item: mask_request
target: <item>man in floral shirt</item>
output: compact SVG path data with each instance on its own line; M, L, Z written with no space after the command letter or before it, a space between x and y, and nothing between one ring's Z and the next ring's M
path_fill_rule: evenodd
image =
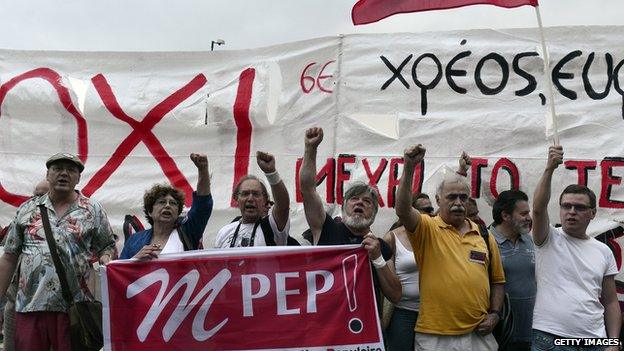
M16 326L15 345L17 350L35 350L48 351L51 347L55 350L70 350L69 331L69 322L66 312L69 307L62 296L59 280L48 248L38 205L43 204L47 209L54 238L56 242L60 259L65 268L69 287L75 301L93 300L93 296L86 286L90 270L90 260L95 254L104 265L117 256L112 231L105 213L98 202L88 199L75 189L84 166L78 157L64 153L52 156L46 163L50 191L46 194L29 200L20 206L7 236L4 255L0 259L0 297L4 295L19 261L20 262L18 288L16 300Z

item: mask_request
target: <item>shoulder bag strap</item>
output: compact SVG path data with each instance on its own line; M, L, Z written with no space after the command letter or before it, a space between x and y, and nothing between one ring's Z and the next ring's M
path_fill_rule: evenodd
M489 238L489 234L487 229L484 225L480 224L481 225L478 225L480 233L485 242L488 252L489 259L488 270L488 279L491 279L492 269L491 265L492 263L492 256L490 248Z
M394 229L392 229L391 228L390 233L394 239L393 258L393 262L395 271L396 273L396 263L397 249L397 245L396 241L399 240L395 232L394 233Z
M176 230L181 241L183 245L185 251L194 250L196 247L192 244L190 240L181 226L177 226Z
M260 219L260 225L263 232L264 237L266 245L267 246L276 246L276 243L274 239L274 234L272 229L270 225L269 219L270 218L266 217Z
M71 305L73 303L73 299L70 291L66 275L65 269L59 258L58 253L57 247L52 234L52 231L48 215L48 211L44 204L38 205L42 219L42 221L47 241L51 255L60 283L63 297L66 302Z

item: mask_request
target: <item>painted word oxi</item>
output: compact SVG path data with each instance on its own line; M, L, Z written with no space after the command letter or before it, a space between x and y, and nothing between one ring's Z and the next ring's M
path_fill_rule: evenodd
M199 74L190 81L158 103L139 121L125 113L112 88L103 74L98 74L91 78L92 84L105 107L114 117L128 124L133 130L119 145L102 168L97 171L89 180L82 190L84 195L90 196L100 189L134 149L141 143L148 149L172 185L184 191L186 195L186 206L190 206L192 199L192 188L188 181L152 130L167 114L205 86L207 80L203 74ZM0 86L0 111L7 94L22 82L31 79L41 79L49 83L56 92L61 106L72 115L76 122L78 157L86 164L89 155L87 122L72 100L68 88L61 84L62 78L60 74L49 68L37 68L14 77ZM232 110L237 129L235 158L236 164L233 185L247 173L252 131L253 127L249 119L249 110L255 73L252 67L241 72L236 98ZM16 207L27 200L29 196L14 194L5 189L0 182L0 200Z

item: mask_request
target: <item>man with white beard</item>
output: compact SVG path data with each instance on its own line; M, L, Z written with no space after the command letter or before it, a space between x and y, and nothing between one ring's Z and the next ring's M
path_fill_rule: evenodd
M531 236L528 234L531 228L532 221L528 201L528 197L524 192L517 190L508 190L500 193L493 205L492 213L494 222L490 229L496 240L500 253L506 280L504 288L509 297L513 318L514 326L510 341L504 351L516 350L521 351L531 349L533 311L537 288L535 274L535 249Z
M316 159L317 149L323 138L323 130L319 128L311 128L306 131L305 140L305 151L300 172L300 185L306 219L312 233L312 245L328 245L361 244L368 252L370 261L374 267L373 273L378 309L382 305L380 300L382 296L378 288L381 288L390 301L397 302L401 297L401 284L396 274L385 264L392 256L392 250L385 242L372 233L370 228L374 221L378 210L378 193L374 188L363 182L357 182L351 185L345 193L342 208L342 222L338 222L325 212L322 200L316 189Z

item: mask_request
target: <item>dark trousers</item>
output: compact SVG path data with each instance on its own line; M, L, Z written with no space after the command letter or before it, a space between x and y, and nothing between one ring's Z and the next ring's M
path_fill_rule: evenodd
M389 325L386 330L388 349L390 351L414 351L414 330L419 312L399 308L395 308Z
M502 351L530 351L531 349L531 343L529 342L511 342L507 347L501 350Z

